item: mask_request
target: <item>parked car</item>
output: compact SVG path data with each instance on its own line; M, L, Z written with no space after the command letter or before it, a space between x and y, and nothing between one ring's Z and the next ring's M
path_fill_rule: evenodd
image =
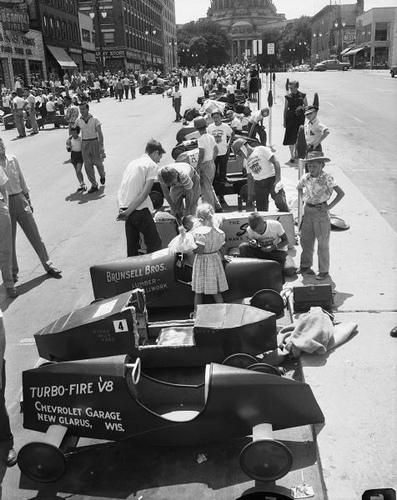
M390 74L393 79L394 77L397 73L397 65L393 66L391 66L390 70Z
M342 62L336 59L332 59L330 60L326 60L316 64L313 69L315 71L337 70L341 70L346 71L350 68L350 63L346 61Z

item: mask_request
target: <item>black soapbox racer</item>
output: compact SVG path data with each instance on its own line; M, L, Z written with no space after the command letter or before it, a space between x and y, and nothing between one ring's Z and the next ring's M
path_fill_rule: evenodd
M163 320L165 316L172 308L172 318L181 317L186 317L184 309L188 308L192 312L194 295L190 285L192 268L176 255L171 253L166 248L152 253L92 266L90 270L93 291L95 299L109 298L136 288L141 288L145 289L148 310L156 317L161 316ZM282 271L280 265L274 261L250 258L241 258L233 257L229 262L225 262L225 271L229 290L223 294L224 301L229 303L241 301L243 298L253 296L258 290L269 289L280 292L283 285Z
M223 441L251 435L253 439L240 452L240 466L247 475L256 480L273 481L286 475L292 467L292 454L285 444L273 438L272 430L324 422L324 417L308 385L291 379L214 363L208 364L201 371L201 377L193 382L173 383L157 379L140 372L140 358L118 356L48 364L23 372L23 427L46 434L22 447L18 455L18 464L22 472L33 481L52 482L61 478L66 471L68 457L78 452L77 444L80 437L112 441L128 440L132 445L157 446L188 446Z
M195 319L149 322L144 290L138 289L111 298L96 302L65 315L39 331L34 336L39 355L46 360L60 362L125 354L140 358L145 372L151 369L164 368L201 367L210 362L226 363L244 367L256 364L258 360L254 356L276 348L277 344L276 314L247 304L205 304L198 306ZM264 364L262 370L267 366L271 373L278 373L278 369Z

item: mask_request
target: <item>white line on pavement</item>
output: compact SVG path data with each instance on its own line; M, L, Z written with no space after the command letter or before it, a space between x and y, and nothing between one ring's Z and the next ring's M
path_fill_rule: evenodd
M353 119L360 123L365 123L365 122L357 117L353 116Z
M330 106L335 108L336 106L333 104L329 102L326 102L326 104L330 105Z

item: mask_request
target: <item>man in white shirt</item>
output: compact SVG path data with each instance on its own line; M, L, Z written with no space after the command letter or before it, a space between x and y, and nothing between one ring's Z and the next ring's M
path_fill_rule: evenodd
M153 205L149 195L152 189L153 184L157 176L157 165L165 152L160 142L152 139L146 144L145 154L136 160L129 163L124 172L121 184L118 193L119 214L117 220L125 221L125 231L127 243L127 256L135 256L139 254L140 246L140 234L142 234L147 248L147 254L162 249L162 243L152 216Z
M31 134L33 135L38 133L38 126L36 116L36 94L34 90L29 90L27 94L26 100L28 105L28 109L29 119L31 124L32 130Z
M267 139L267 135L263 123L263 119L269 115L269 108L266 107L253 113L252 114L249 119L249 129L248 137L255 138L258 133L262 146L266 146Z
M122 79L122 82L124 90L125 95L125 99L128 99L130 86L131 83L130 80L127 75Z
M197 170L200 177L200 181L202 201L205 203L209 203L217 211L221 212L222 209L213 187L213 182L215 174L215 165L214 161L218 153L218 148L213 135L207 133L207 124L205 118L199 117L194 120L194 126L200 133L198 140L199 156L197 164Z
M0 243L0 268L3 280L3 283L7 293L10 298L16 298L18 293L15 287L12 272L12 233L10 216L8 206L8 196L6 186L8 178L1 164L0 165L0 236L1 234Z
M176 117L175 122L179 122L182 118L182 117L180 113L181 108L182 96L180 89L179 84L175 84L175 87L173 92L172 93L172 105L174 108L176 115Z
M228 156L228 145L234 134L230 126L222 122L222 113L218 110L214 110L211 114L214 123L210 124L207 129L208 133L213 135L218 149L217 155L215 159L216 173L215 179L217 187L216 191L219 197L219 201L225 205L224 195L226 179Z
M26 137L26 132L24 122L24 111L27 106L27 101L23 98L19 96L14 92L12 94L12 108L13 106L15 124L17 128L18 132L18 138Z
M233 151L236 156L243 157L246 161L247 173L253 178L256 204L257 211L268 211L269 203L269 194L271 195L279 211L285 212L289 212L284 189L280 186L281 182L281 170L279 162L270 148L263 146L252 147L243 139L237 139L232 146Z
M93 117L89 112L89 104L85 102L80 104L80 111L81 115L79 119L77 119L75 124L79 126L82 134L82 155L87 176L91 184L91 188L86 192L89 194L96 192L99 188L96 180L94 166L96 166L100 177L101 186L105 184L105 171L103 163L104 158L106 157L104 149L104 139L101 127L101 123L98 119Z

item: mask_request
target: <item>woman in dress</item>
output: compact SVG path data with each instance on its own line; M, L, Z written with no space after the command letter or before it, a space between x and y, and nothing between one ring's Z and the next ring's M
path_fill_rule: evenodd
M216 303L223 303L222 292L228 290L228 286L220 252L225 242L225 233L218 228L214 223L214 210L211 205L204 203L197 208L196 216L199 222L199 226L193 230L195 242L198 248L194 250L195 254L192 277L192 289L195 293L194 302L195 314L198 305L203 303L203 295L212 295Z
M290 163L294 163L296 157L295 146L297 139L299 127L304 124L305 118L304 111L307 104L306 94L299 91L299 81L291 81L289 84L289 94L285 95L284 120L285 135L284 136L283 145L288 145L290 150Z

